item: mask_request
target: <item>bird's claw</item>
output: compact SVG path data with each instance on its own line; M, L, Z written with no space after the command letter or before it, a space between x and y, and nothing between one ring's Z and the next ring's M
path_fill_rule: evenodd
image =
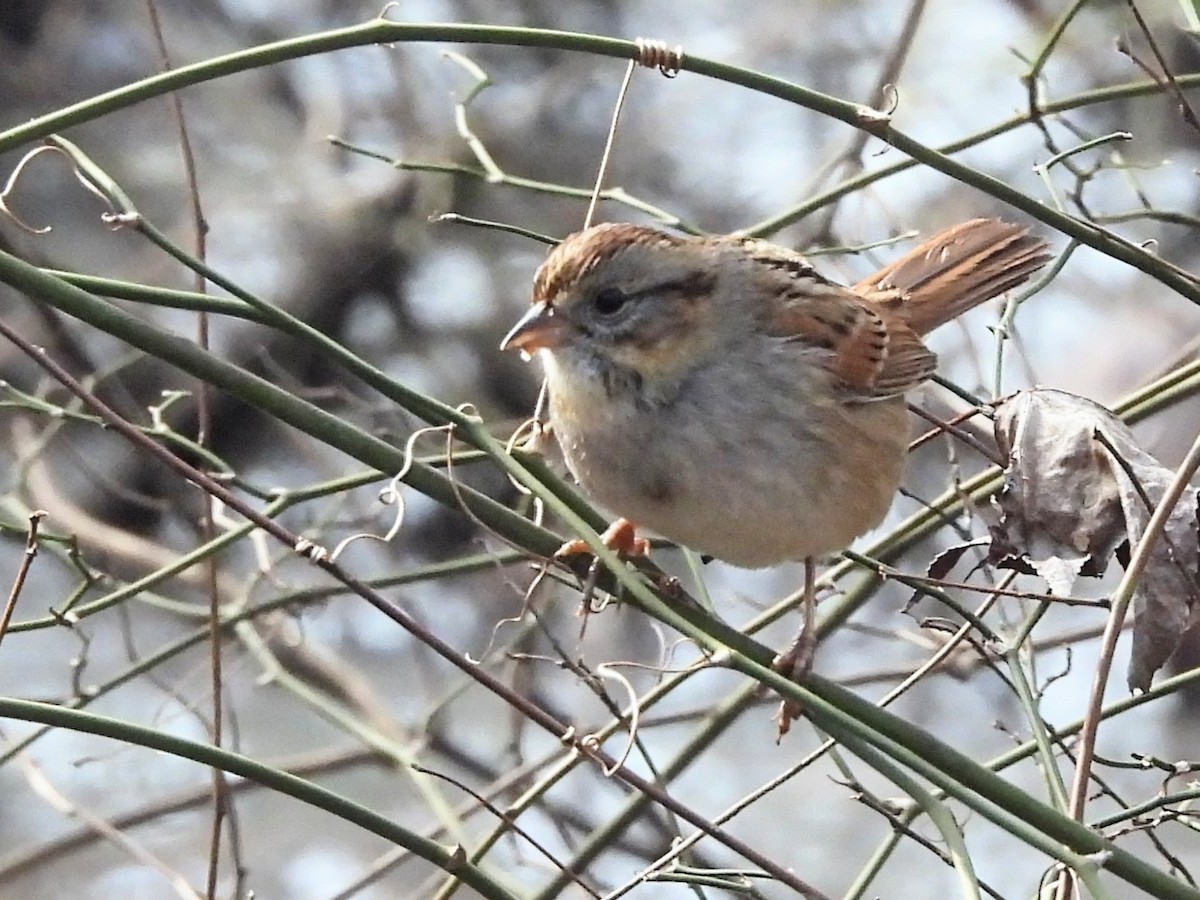
M648 555L650 545L648 540L637 535L635 526L623 517L614 521L601 535L601 541L606 547L624 558L630 558ZM564 543L554 554L555 559L563 559L573 556L592 555L592 548L584 541L576 539Z

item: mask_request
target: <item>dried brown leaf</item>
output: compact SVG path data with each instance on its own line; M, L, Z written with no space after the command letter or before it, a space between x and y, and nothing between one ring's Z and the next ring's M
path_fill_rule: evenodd
M1127 681L1132 690L1147 690L1154 674L1174 652L1186 630L1200 611L1196 576L1200 562L1197 525L1197 492L1189 489L1180 498L1155 544L1133 595L1134 613L1133 646ZM1141 540L1151 515L1174 476L1173 472L1156 464L1153 468L1139 466L1120 473L1121 495L1131 543L1135 544Z
M994 426L1000 451L1010 459L1005 487L997 499L1003 516L998 529L994 529L992 559L997 565L1042 575L1053 594L1069 595L1078 575L1100 576L1113 552L1126 538L1119 494L1104 447L1094 440L1094 431L1110 413L1086 400L1059 391L1038 390L1019 393L999 408Z
M1131 431L1107 409L1086 399L1062 391L1037 390L1020 393L999 408L995 436L1010 460L1005 487L997 501L1003 517L993 532L992 560L999 566L1041 574L1053 594L1068 594L1079 575L1102 575L1110 557L1122 544L1140 542L1150 516L1175 474L1139 447ZM1154 548L1133 596L1135 618L1132 656L1128 678L1131 689L1147 689L1155 672L1169 657L1199 608L1196 576L1200 565L1197 518L1197 493L1190 490L1179 500Z

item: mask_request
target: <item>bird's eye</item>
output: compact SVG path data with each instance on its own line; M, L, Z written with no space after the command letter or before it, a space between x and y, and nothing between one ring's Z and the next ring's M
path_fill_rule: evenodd
M606 287L597 292L593 299L593 304L596 311L602 315L609 316L617 313L625 306L629 299L629 295L615 287Z

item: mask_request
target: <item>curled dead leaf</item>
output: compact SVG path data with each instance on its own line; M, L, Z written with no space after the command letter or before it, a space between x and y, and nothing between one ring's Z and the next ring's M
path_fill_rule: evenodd
M997 500L1002 520L992 531L991 561L998 566L1040 574L1053 594L1068 594L1079 576L1100 576L1113 555L1126 562L1129 543L1140 542L1150 516L1175 474L1139 446L1128 427L1103 406L1067 392L1041 389L1019 393L999 407L995 424L997 442L1009 461L1004 488ZM1147 689L1154 674L1171 655L1188 625L1199 612L1197 578L1200 561L1196 492L1188 490L1172 512L1135 591L1133 649L1128 678L1131 689Z

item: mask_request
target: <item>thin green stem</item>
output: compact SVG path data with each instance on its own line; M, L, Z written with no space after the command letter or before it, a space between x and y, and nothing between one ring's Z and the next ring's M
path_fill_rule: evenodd
M810 198L804 202L742 229L740 233L750 236L767 236L848 195L864 189L880 181L913 168L921 163L915 159L903 159L879 168L863 172ZM1041 104L1040 111L1043 116L1103 103L1160 93L1165 89L1159 82L1146 80L1090 90ZM948 143L938 148L940 153L950 155L975 146L1029 124L1035 120L1033 115L1027 113L1014 116L983 130ZM1180 85L1192 88L1200 85L1200 75L1194 74L1177 78Z
M56 111L0 133L0 153L141 101L218 77L310 55L375 43L458 42L554 48L625 59L634 58L639 51L635 42L575 33L475 25L405 24L378 20L324 33L285 40L171 70ZM923 164L1005 202L1073 238L1149 274L1193 302L1200 303L1200 282L1145 250L1092 223L1069 216L1031 198L1004 181L953 160L946 151L935 150L894 129L887 117L853 104L765 74L691 55L684 55L683 69L800 105L866 131ZM1193 82L1182 77L1176 80L1180 87L1191 87ZM971 143L984 139L973 135ZM1052 107L1043 105L1042 114ZM1162 91L1157 84L1151 90Z
M1025 643L1016 643L1006 654L1009 673L1032 734L1051 805L1057 810L1064 812L1070 807L1066 788L1040 708L1026 670L1022 663L1022 656L1027 652ZM1039 605L1039 611L1029 614L1030 626L1050 605L1043 601Z
M263 764L244 755L135 724L43 703L0 697L0 717L38 723L58 728L110 738L124 744L145 747L237 775L327 812L409 850L432 864L452 873L489 900L517 900L516 896L505 889L482 869L466 860L461 848L438 844L343 796L290 773Z
M1048 33L1046 39L1038 53L1030 65L1022 80L1030 84L1035 83L1055 49L1069 24L1089 0L1074 0L1062 11ZM1031 104L1035 109L1037 104Z
M853 736L843 746L889 780L914 800L938 830L946 844L947 851L958 878L962 896L968 900L981 900L979 885L961 829L950 809L934 793L929 791L897 765L888 756L869 744Z

